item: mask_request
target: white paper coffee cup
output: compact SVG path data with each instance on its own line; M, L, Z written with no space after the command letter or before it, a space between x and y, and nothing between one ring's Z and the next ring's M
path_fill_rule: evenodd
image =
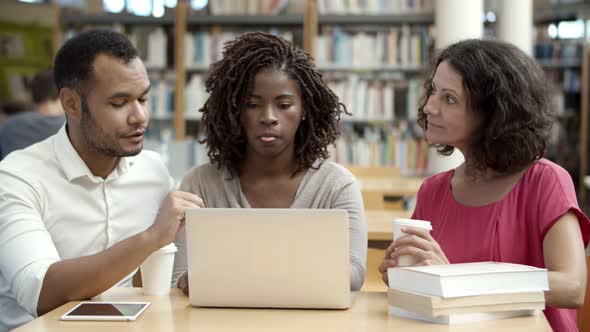
M401 231L402 226L409 227L425 229L429 231L432 230L431 222L422 220L401 218L395 218L393 221L393 237L394 241L401 237L408 235L408 234ZM397 266L403 267L404 266L411 266L417 264L416 260L413 256L407 255L403 255L398 257L398 262Z
M172 243L154 252L141 264L140 268L142 281L143 291L144 295L167 295L170 291L175 253L177 249L174 243Z

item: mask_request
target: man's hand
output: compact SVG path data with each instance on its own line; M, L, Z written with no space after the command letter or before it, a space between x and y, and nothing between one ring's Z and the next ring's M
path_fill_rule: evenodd
M155 237L158 247L153 249L156 250L174 241L180 228L184 226L186 210L190 208L199 208L203 207L203 201L196 195L191 193L179 191L175 191L169 193L163 202L156 218L153 224L147 231Z
M38 316L46 313L70 301L83 299L92 297L105 291L130 273L136 268L154 251L174 241L177 233L184 223L186 208L198 208L203 205L202 200L194 194L179 191L169 193L163 202L154 223L145 231L130 237L117 243L103 251L92 255L63 260L50 265L45 275L37 306ZM126 259L120 259L123 255Z

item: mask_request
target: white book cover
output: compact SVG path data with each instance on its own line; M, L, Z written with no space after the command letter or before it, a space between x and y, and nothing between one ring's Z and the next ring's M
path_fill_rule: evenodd
M361 119L362 115L361 111L358 108L357 102L358 98L358 90L359 86L358 79L358 75L349 75L347 80L348 82L348 87L350 94L350 99L349 97L350 102L347 106L349 107L349 112L351 112L353 119L357 120Z
M344 1L345 0L333 0L334 5L333 12L329 13L332 14L342 15L346 14L347 9L345 4Z
M365 38L365 42L364 46L365 54L368 60L368 67L372 68L376 68L380 66L380 62L378 57L379 53L377 45L377 38L376 34L367 35L367 34Z
M187 86L186 93L186 112L185 117L188 119L200 119L203 114L197 111L203 106L206 99L206 96L204 92L205 87L204 85L203 76L195 74L191 77Z
M208 155L208 151L205 143L198 143L205 137L198 137L193 146L194 146L194 165L197 166L210 162Z
M377 99L375 87L375 84L376 83L372 82L368 84L367 89L367 100L366 119L369 120L375 120L377 116Z
M223 10L222 6L223 6L222 0L214 0L209 2L209 9L211 13L212 16L218 15L222 15L223 14Z
M379 0L368 0L364 3L366 4L365 13L372 15L376 15L380 13L379 2Z
M348 80L344 80L340 82L340 89L342 98L340 101L345 105L348 112L351 113L352 109L351 110L352 100L352 94L353 94L350 87L350 83ZM342 116L346 118L346 119L350 119L349 115L346 114Z
M421 81L414 79L408 81L407 100L406 119L410 121L414 121L417 117L418 113L420 93L420 89Z
M367 119L367 98L368 84L366 80L360 80L359 83L357 93L358 91L356 110L359 115L359 118L365 120Z
M388 45L389 49L389 53L388 62L389 65L398 66L399 64L399 54L398 50L399 44L399 29L394 27L390 29L388 37L389 39Z
M361 8L360 0L349 0L349 11L348 9L349 14L356 15L363 14L363 8Z
M403 9L404 7L403 2L404 4L405 0L392 0L393 3L392 8L392 14L403 14Z
M385 120L393 120L394 118L394 96L393 87L391 82L387 81L385 86L384 89L384 101L383 106L384 110L384 116Z
M327 0L318 0L317 5L318 14L320 15L324 15L328 13L327 11L326 4L329 1Z
M191 33L186 32L185 35L184 39L185 45L185 67L190 69L191 68L195 66L194 62L195 54L194 35Z
M375 51L375 65L378 66L382 66L386 64L387 64L386 53L385 47L387 40L387 34L384 32L377 32L374 43Z
M247 15L247 2L242 0L243 1L238 1L233 4L236 8L236 14L241 15Z
M399 44L399 53L400 65L402 66L406 66L409 64L410 40L411 35L410 34L410 30L409 26L405 25L401 27L401 36Z
M203 35L203 51L202 51L204 55L203 61L203 65L207 67L212 64L212 60L213 56L212 55L212 39L211 34L207 33Z
M156 28L153 32L149 34L148 41L148 49L147 60L146 62L148 67L159 68L164 68L166 65L166 56L167 42L165 33L163 28Z
M535 316L540 314L540 310L519 310L509 311L489 312L469 313L435 316L436 317L421 314L405 310L401 308L392 306L388 306L388 315L418 320L439 324L445 324L450 325L471 323L494 320L528 316Z
M340 137L336 140L335 144L334 151L330 153L331 158L338 163L342 163L340 164L346 163L346 142L344 138Z
M162 80L158 82L158 85L156 89L157 100L157 104L156 113L159 118L165 118L168 111L167 99L168 93L168 85L166 81Z
M478 262L472 263L452 264L395 268L388 268L388 275L390 282L389 287L396 289L427 295L446 297L453 297L503 293L542 291L549 290L547 269L517 264L494 262Z
M243 6L242 11L243 9L243 14L241 15L251 15L249 16L257 15L261 15L262 13L261 2L263 1L259 0L241 0L238 2L243 2Z
M352 62L351 64L352 68L357 68L361 67L363 63L366 63L366 59L364 59L363 54L364 53L363 44L364 33L359 33L354 35L353 35L351 39L352 43L351 45L352 49Z

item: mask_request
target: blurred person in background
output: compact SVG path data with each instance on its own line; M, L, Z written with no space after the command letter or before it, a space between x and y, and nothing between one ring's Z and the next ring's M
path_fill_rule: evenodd
M29 111L19 112L12 116L8 117L0 129L0 159L2 159L12 151L22 149L41 141L54 134L62 127L65 122L64 112L58 97L58 92L54 82L52 69L47 69L36 74L32 80L31 87L32 99L34 103L33 110ZM9 112L15 107L9 108Z

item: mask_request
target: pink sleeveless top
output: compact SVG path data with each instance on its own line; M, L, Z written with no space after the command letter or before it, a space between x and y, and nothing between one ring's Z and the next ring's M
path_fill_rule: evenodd
M451 192L451 179L455 170L449 171L432 176L425 181L418 192L416 208L412 218L431 221L433 228L432 235L439 244L451 263L486 261L511 262L544 268L543 241L546 234L556 221L570 210L577 216L585 247L588 243L590 234L590 221L579 209L573 184L570 176L563 168L548 160L541 159L530 167L509 194L497 202L481 206L465 206L457 202ZM544 312L554 331L577 331L576 310L547 307Z

